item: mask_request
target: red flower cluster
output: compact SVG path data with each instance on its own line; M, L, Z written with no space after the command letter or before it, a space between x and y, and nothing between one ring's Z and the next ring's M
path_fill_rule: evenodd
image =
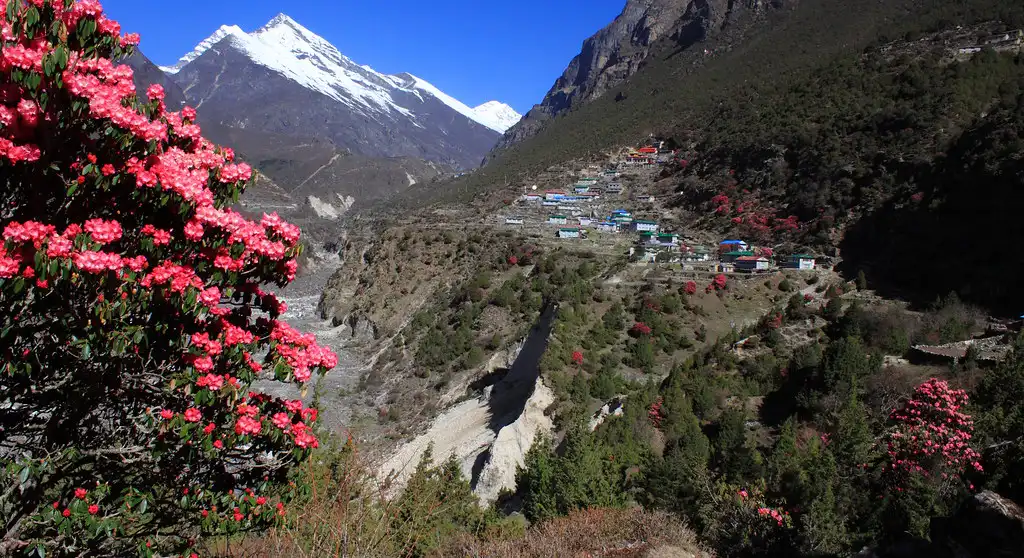
M889 460L888 469L897 476L897 484L903 474L917 472L929 476L941 472L944 476L948 474L959 474L969 467L982 472L979 453L970 447L973 430L973 422L970 416L960 412L969 400L965 391L951 389L947 382L933 378L918 386L910 399L891 413L890 418L896 425L883 439Z
M710 293L710 292L714 291L723 290L727 287L728 278L723 274L718 274L713 280L706 288L706 292Z
M578 366L582 366L584 359L584 354L580 351L574 351L571 356L572 362Z
M650 327L645 324L641 322L637 322L632 327L630 331L635 334L640 335L648 335L653 331Z
M770 329L778 329L782 326L783 322L783 315L780 313L776 313L773 317L766 322L766 326Z
M761 507L757 510L760 517L776 522L779 527L783 526L789 517L789 513L787 511L774 508Z
M652 425L656 428L660 428L662 422L664 418L662 412L663 398L659 396L651 406L650 406L648 415Z
M685 285L684 289L686 294L691 295L695 294L697 290L697 284L693 281L688 281Z

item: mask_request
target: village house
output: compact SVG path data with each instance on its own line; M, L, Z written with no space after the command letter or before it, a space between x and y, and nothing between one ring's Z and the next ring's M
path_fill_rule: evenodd
M636 151L640 154L650 155L658 153L658 147L648 146L646 147L642 147Z
M581 230L577 228L560 228L556 236L561 239L574 238L581 238Z
M567 224L567 217L564 215L550 215L548 219L548 224L563 225Z
M711 262L711 251L702 246L698 246L685 250L682 256L683 261L689 263L694 263Z
M605 191L610 194L618 194L622 192L623 188L621 183L613 182L609 183Z
M505 218L505 224L512 225L523 225L525 220L521 217L511 216Z
M633 227L635 231L640 232L656 232L658 229L658 225L656 222L647 220L637 220L633 222Z
M572 187L576 194L581 194L589 192L590 188L590 183L578 183Z
M736 258L734 265L736 271L748 272L753 273L753 272L766 271L770 268L770 262L767 257L759 256L744 256Z
M541 206L556 207L559 205L557 201L543 201Z
M679 235L674 233L659 233L658 236L658 242L665 244L670 244L674 245L679 244Z
M734 263L730 262L719 262L716 267L718 272L723 273L731 273L735 271L735 267Z
M618 232L618 225L614 222L605 221L597 224L598 230L605 232L614 233Z
M737 251L727 252L722 254L720 258L722 262L729 263L733 263L741 258L752 257L755 255L752 251L743 250L745 251Z
M790 256L788 263L788 267L799 270L813 270L815 267L815 259L813 256L804 254L796 254Z
M534 202L539 201L543 198L540 195L536 194L527 194L523 196L524 201L530 202Z
M592 223L592 219L588 217L579 217L578 219L580 227L581 226L590 226Z
M743 252L749 250L749 246L746 242L739 240L725 240L720 243L719 248L719 252L733 252L738 251Z
M545 192L545 199L549 201L556 201L564 199L566 197L566 193L562 191L556 190L550 190Z

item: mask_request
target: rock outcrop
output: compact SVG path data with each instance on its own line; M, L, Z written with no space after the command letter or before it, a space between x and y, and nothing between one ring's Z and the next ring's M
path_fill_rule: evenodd
M655 43L661 40L671 41L676 48L683 49L693 47L744 14L782 6L781 0L628 0L623 11L614 21L584 42L580 54L573 59L540 104L534 106L517 125L508 130L496 149L500 149L533 136L551 119L600 96L625 82L639 69L650 54Z
M489 450L489 456L480 474L475 487L475 492L483 504L488 505L496 501L503 490L514 490L516 486L515 480L517 469L523 465L525 456L539 433L552 433L554 426L551 418L545 415L545 410L555 402L555 393L538 378L532 395L527 401L522 414L514 421L499 431Z
M938 546L951 558L1006 558L1024 556L1024 508L1014 502L991 491L985 491L978 494L963 504L953 517L934 521L932 527L932 539L934 544Z

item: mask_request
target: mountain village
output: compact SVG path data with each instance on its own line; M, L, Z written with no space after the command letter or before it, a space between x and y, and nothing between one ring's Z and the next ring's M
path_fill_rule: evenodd
M603 166L590 166L579 173L575 181L561 189L541 190L535 185L525 189L514 205L514 213L508 213L501 219L504 226L566 241L584 241L613 252L624 244L630 261L640 265L666 265L681 272L746 275L775 273L785 269L804 271L814 270L820 259L806 253L776 254L773 247L753 245L741 239L723 239L702 243L699 239L687 236L686 231L667 227L659 218L655 197L649 194L646 187L660 167L677 156L677 151L665 148L665 141L651 140L648 145L624 149Z

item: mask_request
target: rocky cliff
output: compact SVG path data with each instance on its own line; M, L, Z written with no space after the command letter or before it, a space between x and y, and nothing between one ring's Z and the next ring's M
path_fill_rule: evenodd
M540 104L534 106L517 125L508 130L496 149L500 149L533 136L551 119L599 97L608 91L624 83L637 71L652 52L652 47L661 39L677 49L691 48L745 14L754 13L782 6L783 0L628 0L623 11L614 21L584 42L580 54L573 59Z

